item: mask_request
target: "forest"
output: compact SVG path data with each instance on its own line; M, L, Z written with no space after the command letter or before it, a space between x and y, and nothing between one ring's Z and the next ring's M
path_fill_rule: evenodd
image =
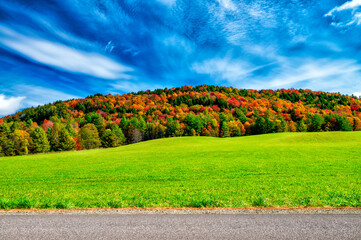
M115 147L164 137L197 136L230 137L285 132L355 131L361 130L361 99L354 96L343 95L339 93L331 93L299 89L261 90L250 90L216 86L203 85L195 87L189 86L142 91L119 95L107 95L97 94L81 99L74 99L66 101L58 101L53 103L26 109L0 119L0 156L10 156L52 152Z

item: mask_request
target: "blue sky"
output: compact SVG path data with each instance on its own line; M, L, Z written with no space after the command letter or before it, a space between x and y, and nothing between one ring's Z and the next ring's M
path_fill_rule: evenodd
M247 1L225 0L119 0L13 0L0 2L0 116L11 114L23 108L60 100L82 97L97 93L123 93L141 90L188 85L211 84L256 89L303 88L360 95L361 91L361 0L343 1L327 0L263 0Z

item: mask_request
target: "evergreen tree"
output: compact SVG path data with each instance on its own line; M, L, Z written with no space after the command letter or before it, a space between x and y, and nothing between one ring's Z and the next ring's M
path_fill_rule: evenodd
M353 130L352 127L351 123L349 122L347 118L343 117L341 121L341 130L344 131L351 131Z
M197 116L192 113L191 113L187 115L185 119L185 123L187 124L187 130L190 134L191 129L194 129L197 135L202 132L201 131L203 126L202 127L202 122L199 116Z
M114 133L117 138L119 146L120 145L124 145L126 143L126 139L121 129L118 125L113 125L111 129L113 133Z
M240 108L236 108L235 112L235 116L242 122L243 125L247 120L248 122L248 120L244 113Z
M173 118L168 118L166 127L166 133L165 133L167 137L174 137L181 136L182 134L181 127L178 121L176 120L171 119Z
M226 137L230 137L230 134L228 125L226 121L222 121L224 122L221 122L221 137L225 138Z
M81 128L78 134L79 134L79 140L83 149L90 149L99 148L101 145L101 143L97 129L94 124L90 123L88 123Z
M315 114L311 119L310 131L315 132L320 132L322 129L323 123L324 125L324 120L322 116L318 114Z
M301 120L297 122L297 131L300 132L305 132L307 131L307 127L304 122L305 121Z
M48 129L47 134L47 135L50 145L52 151L58 151L59 143L59 134L61 130L61 126L60 123L56 122L55 121L53 127Z
M267 133L273 133L275 130L275 125L273 121L272 121L268 118L266 118L264 124L264 132Z
M146 124L144 136L144 140L149 140L156 139L158 135L158 131L156 126L153 122L150 122L146 123Z
M87 123L92 123L97 128L98 134L99 135L101 136L105 130L105 124L102 115L98 113L94 112L93 113L87 114L85 117Z
M258 116L256 119L255 123L251 125L251 130L252 134L261 134L266 133L265 123L265 119L262 117Z
M9 124L5 123L4 123L0 125L0 141L1 153L0 155L8 156L12 156L15 155L15 141L10 139L11 132Z
M71 137L76 137L77 134L76 133L71 123L70 122L69 120L65 128L69 133Z
M129 123L128 119L124 116L123 116L120 123L120 127L121 127L123 131L127 131L128 129Z
M68 131L64 128L61 128L60 132L59 133L59 140L57 148L56 152L57 151L66 151L75 150L76 144L74 140L70 135Z
M113 131L109 129L106 129L103 135L101 141L102 139L102 145L104 148L115 147L119 146L118 138L117 137Z
M32 145L31 152L34 153L39 153L48 152L50 149L50 145L48 140L46 134L42 128L38 127L36 127L31 134L32 141Z

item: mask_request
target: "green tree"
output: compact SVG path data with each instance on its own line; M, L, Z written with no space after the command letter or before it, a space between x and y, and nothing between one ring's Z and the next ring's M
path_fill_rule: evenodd
M279 115L276 121L275 127L275 131L278 132L287 132L288 130L287 124L283 116L281 115Z
M60 123L56 122L54 122L54 124L51 129L50 127L47 132L47 135L50 145L52 151L58 151L59 141L59 132L61 131L61 127Z
M264 129L265 133L273 133L275 130L275 125L273 121L272 121L268 118L266 118L264 124Z
M57 148L57 151L66 151L75 150L76 143L75 142L73 138L65 128L61 128L60 132L59 133L59 140Z
M109 129L106 129L101 139L102 141L102 145L104 148L115 147L119 146L119 142L117 137L113 131Z
M187 115L185 119L185 123L187 124L187 130L190 135L194 134L192 132L191 134L191 129L194 129L196 133L196 135L200 134L203 126L202 123L202 122L200 117L195 115L192 113L191 113Z
M99 135L101 136L105 130L105 124L102 116L101 115L101 114L94 112L91 113L86 115L85 118L87 123L91 123L94 124L97 129Z
M315 114L315 115L311 117L311 121L310 130L312 132L320 132L322 129L322 127L324 123L324 118L319 114Z
M120 145L124 145L126 143L126 139L124 135L122 130L121 129L118 125L113 125L111 129L112 131L116 136L118 140L118 144Z
M305 132L307 131L307 127L304 122L305 121L301 120L297 122L297 128L296 128L298 132Z
M94 124L90 123L88 123L81 128L78 134L79 136L79 140L83 149L90 149L99 148L101 145L101 143L97 129Z
M247 120L248 122L248 120L244 113L240 108L236 108L235 112L235 116L242 122L243 125Z
M352 127L351 123L350 123L346 117L342 117L341 120L341 130L344 131L351 131L353 130Z
M15 142L12 140L10 138L11 133L10 126L8 123L4 123L0 125L0 141L1 153L0 155L8 156L12 156L15 155Z
M252 134L261 134L266 133L265 123L265 119L262 117L258 116L256 119L255 123L251 125L251 130Z
M39 153L48 152L50 149L50 145L48 140L46 134L42 128L38 127L36 127L31 134L32 141L32 145L31 152L34 153Z
M72 137L76 137L77 134L76 133L71 123L70 122L69 120L65 128L67 130L71 136Z
M228 125L226 121L222 121L224 122L221 122L221 137L225 138L226 137L230 137L230 133Z
M169 118L167 119L166 130L166 136L169 137L177 137L182 135L181 127L179 123L179 121L175 120L171 119L173 118Z

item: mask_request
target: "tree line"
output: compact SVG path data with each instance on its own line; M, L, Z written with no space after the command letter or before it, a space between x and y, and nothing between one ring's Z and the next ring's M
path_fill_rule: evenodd
M52 104L48 104L23 110L13 115L0 119L0 155L5 156L26 155L26 154L114 147L154 139L168 137L191 136L231 137L260 134L282 132L357 131L361 129L361 102L358 98L337 93L314 92L310 90L282 89L277 91L269 90L263 90L259 91L202 85L194 88L190 86L184 86L180 88L164 89L119 95L106 95L98 94L82 99L74 99L67 101L58 101Z

